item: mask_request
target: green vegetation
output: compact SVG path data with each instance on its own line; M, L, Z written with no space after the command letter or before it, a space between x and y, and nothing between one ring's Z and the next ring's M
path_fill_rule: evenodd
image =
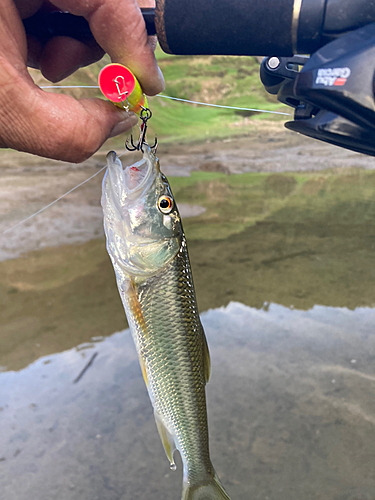
M208 103L275 111L289 110L264 90L259 78L259 61L253 57L209 56L198 56L192 57L167 55L157 48L157 58L166 80L164 95ZM252 129L254 120L264 119L273 120L285 120L284 116L201 106L178 102L159 97L149 98L149 104L153 112L153 117L150 123L150 132L156 134L165 142L181 141L185 142L212 139L245 134ZM86 68L82 68L73 75L63 81L60 85L96 85L99 70L110 61L107 56L101 61ZM78 97L103 97L98 89L67 89L58 91ZM42 78L38 72L30 70L38 86L51 84Z
M265 91L259 79L259 63L256 58L250 57L208 56L204 57L170 56L163 54L159 49L157 55L159 64L164 74L166 82L166 88L163 94L174 97L215 104L269 110L283 110L284 108L276 99ZM183 141L219 138L243 134L249 131L253 119L268 119L279 120L284 119L278 115L262 114L245 111L220 109L201 106L172 101L158 97L150 99L150 105L154 113L154 117L151 123L152 130L160 137L171 142L176 140Z

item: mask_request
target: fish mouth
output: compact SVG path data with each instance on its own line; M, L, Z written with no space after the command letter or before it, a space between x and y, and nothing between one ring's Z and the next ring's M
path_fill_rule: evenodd
M152 172L152 165L150 160L144 155L143 159L132 165L124 168L124 178L125 188L128 194L131 195L140 191L143 190L144 186L147 184Z
M150 152L145 150L143 157L140 161L124 168L120 159L114 151L110 151L107 155L107 163L108 169L103 183L110 191L115 202L118 207L123 207L127 199L132 200L146 193L152 184L158 169L154 168L155 163Z

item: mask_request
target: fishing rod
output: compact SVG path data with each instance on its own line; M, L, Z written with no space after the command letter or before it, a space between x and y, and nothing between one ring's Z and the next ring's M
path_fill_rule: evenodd
M156 9L141 9L149 35L156 35L164 52L179 55L258 55L267 56L261 65L260 76L267 91L278 96L279 100L295 109L294 120L286 123L286 127L297 132L356 151L375 156L375 104L373 83L375 71L375 0L156 0ZM85 19L62 12L40 12L24 21L26 33L46 42L55 36L69 36L85 42L93 39L89 26Z

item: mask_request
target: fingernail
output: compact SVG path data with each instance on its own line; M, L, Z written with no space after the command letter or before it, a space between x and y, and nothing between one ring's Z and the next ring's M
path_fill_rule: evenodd
M124 116L123 119L116 124L111 131L109 137L111 138L121 134L127 131L137 124L138 120L138 117L133 113L127 113L123 112Z

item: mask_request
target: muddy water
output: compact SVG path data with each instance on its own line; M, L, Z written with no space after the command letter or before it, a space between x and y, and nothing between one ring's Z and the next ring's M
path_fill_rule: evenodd
M213 371L207 390L213 461L232 499L277 500L375 500L375 265L375 173L338 169L321 173L283 174L199 177L192 181L172 180L177 197L184 203L201 203L207 210L185 224L200 309L211 351ZM81 244L49 248L0 263L0 366L0 490L5 500L48 499L179 499L182 472L170 472L161 446L129 333L102 238Z

